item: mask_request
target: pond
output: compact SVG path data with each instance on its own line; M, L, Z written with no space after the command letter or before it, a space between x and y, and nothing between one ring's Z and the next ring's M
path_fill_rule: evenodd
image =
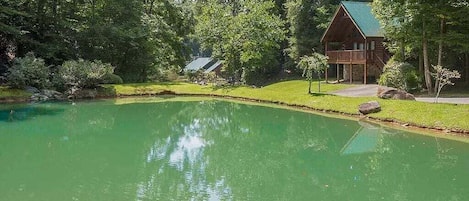
M396 130L364 122L340 119L280 108L208 99L194 99L184 100L170 99L111 100L71 103L55 103L0 105L0 200L17 201L52 201L81 200L85 201L171 200L369 200L410 200L414 201L443 200L463 200L469 198L469 143Z

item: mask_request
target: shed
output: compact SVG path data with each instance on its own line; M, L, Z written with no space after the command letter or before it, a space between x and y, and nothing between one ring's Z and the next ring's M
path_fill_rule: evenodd
M205 73L215 72L218 76L219 75L221 71L221 67L223 66L223 62L222 61L206 57L201 57L203 58L198 58L191 62L185 67L184 71L188 72L189 71L197 71L201 70Z

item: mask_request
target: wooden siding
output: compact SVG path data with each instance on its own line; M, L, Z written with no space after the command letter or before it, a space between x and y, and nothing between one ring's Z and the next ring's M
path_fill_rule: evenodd
M366 60L365 55L365 51L363 50L338 50L334 51L327 51L326 54L329 58L328 61L329 63L340 64L365 64Z

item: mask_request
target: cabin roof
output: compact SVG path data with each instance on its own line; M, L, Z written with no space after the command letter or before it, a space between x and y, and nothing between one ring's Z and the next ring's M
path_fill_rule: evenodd
M365 2L343 1L340 3L343 5L347 12L361 31L366 37L384 37L383 32L379 23L379 22L373 14L372 12L370 3Z
M346 1L342 1L339 7L333 17L321 40L323 42L326 38L335 37L338 35L344 34L344 27L342 27L344 19L346 19L342 14L346 15L352 23L354 27L356 27L363 37L384 37L383 31L381 27L379 22L373 14L371 8L371 3L365 2Z

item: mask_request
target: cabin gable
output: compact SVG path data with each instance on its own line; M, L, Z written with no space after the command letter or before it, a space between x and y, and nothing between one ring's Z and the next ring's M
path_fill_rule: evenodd
M370 3L366 2L343 1L340 5L332 19L321 40L324 45L325 52L328 57L328 64L336 64L337 68L337 78L341 77L345 80L362 80L365 84L368 78L377 79L381 73L385 64L390 57L383 44L384 40L383 32L379 23L372 12ZM338 65L342 65L343 71L343 77L340 74ZM355 76L359 79L354 78L353 74L362 74L359 76Z

